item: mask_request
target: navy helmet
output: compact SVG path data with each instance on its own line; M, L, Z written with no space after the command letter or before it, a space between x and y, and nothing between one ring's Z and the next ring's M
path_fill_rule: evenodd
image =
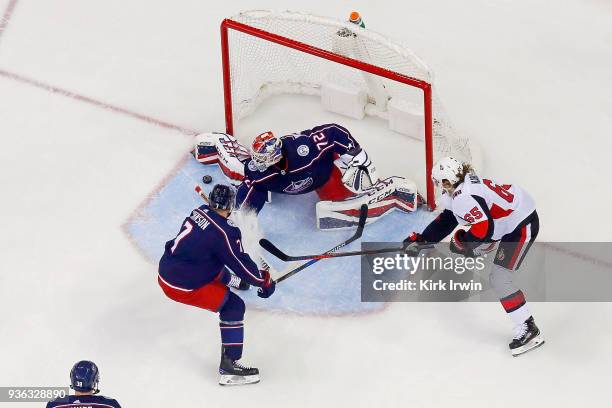
M235 194L231 186L220 184L214 186L212 191L209 196L210 207L221 210L227 210L231 211L234 207L235 199Z
M91 392L98 393L99 370L95 363L84 360L76 363L72 368L70 374L71 384L71 388L79 392Z

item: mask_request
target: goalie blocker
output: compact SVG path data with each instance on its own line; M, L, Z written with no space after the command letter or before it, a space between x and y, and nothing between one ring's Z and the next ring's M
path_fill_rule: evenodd
M418 196L415 183L405 178L396 176L379 180L375 169L366 152L362 149L346 129L337 124L329 124L320 126L282 138L283 154L291 159L287 162L281 162L283 169L276 165L271 166L261 173L253 170L252 161L249 150L234 137L224 133L205 133L197 136L195 148L193 152L196 159L203 164L218 164L224 173L234 183L248 186L249 205L254 206L253 196L257 197L255 207L256 211L262 208L264 201L270 202L270 192L277 192L289 194L300 194L315 190L321 200L316 206L317 224L318 229L332 229L349 228L357 224L361 205L365 204L369 205L368 222L376 221L393 210L409 212L417 208ZM313 185L307 189L286 188L283 184L292 186L309 184L302 181L303 177ZM300 158L309 165L298 164ZM304 157L310 150L312 158ZM320 183L316 181L317 177L324 177ZM291 165L299 166L292 170ZM265 192L264 198L259 197Z

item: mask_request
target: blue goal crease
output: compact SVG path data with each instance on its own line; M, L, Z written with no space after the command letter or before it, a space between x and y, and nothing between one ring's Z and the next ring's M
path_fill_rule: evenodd
M361 302L360 275L360 257L347 257L322 260L279 284L275 294L267 300L258 298L254 289L244 292L238 292L247 305L259 309L317 315L338 315L368 313L382 310L385 304ZM156 265L163 252L165 243L176 235L183 220L192 210L202 204L201 198L194 193L194 184L199 183L208 194L215 183L230 182L217 165L204 166L192 158L172 176L154 197L126 225L127 232L148 260ZM330 231L321 231L316 228L315 209L317 198L315 192L298 196L274 195L272 203L265 206L258 216L259 224L264 236L288 253L293 254L315 253L328 250L349 237L352 230ZM412 231L420 231L433 217L432 213L421 209L409 214L396 211L365 227L362 241L401 241ZM283 271L287 265L278 259L268 256L273 269ZM200 182L205 174L212 175L213 183L207 185ZM359 249L359 240L344 248L349 251Z

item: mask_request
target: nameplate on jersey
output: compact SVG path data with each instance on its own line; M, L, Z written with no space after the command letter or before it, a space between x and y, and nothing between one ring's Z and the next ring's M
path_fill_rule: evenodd
M193 211L190 217L190 218L196 225L202 229L205 229L210 223L206 217L202 214L197 211Z
M476 175L472 173L471 172L468 176L472 184L476 184L480 183L480 178Z

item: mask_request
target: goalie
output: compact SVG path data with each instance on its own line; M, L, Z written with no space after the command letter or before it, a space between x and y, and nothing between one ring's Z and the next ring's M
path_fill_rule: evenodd
M407 212L416 210L417 196L415 183L402 177L378 178L376 170L367 153L354 138L347 129L337 124L326 124L278 138L270 131L258 135L252 143L252 149L249 153L236 139L229 135L216 133L213 151L210 138L199 136L195 154L199 161L205 163L218 162L226 175L234 179L242 179L237 191L237 205L260 211L268 199L268 192L297 195L315 191L321 200L316 206L317 224L320 229L349 227L356 224L360 206L365 203L369 205L368 220L375 220L395 209Z

